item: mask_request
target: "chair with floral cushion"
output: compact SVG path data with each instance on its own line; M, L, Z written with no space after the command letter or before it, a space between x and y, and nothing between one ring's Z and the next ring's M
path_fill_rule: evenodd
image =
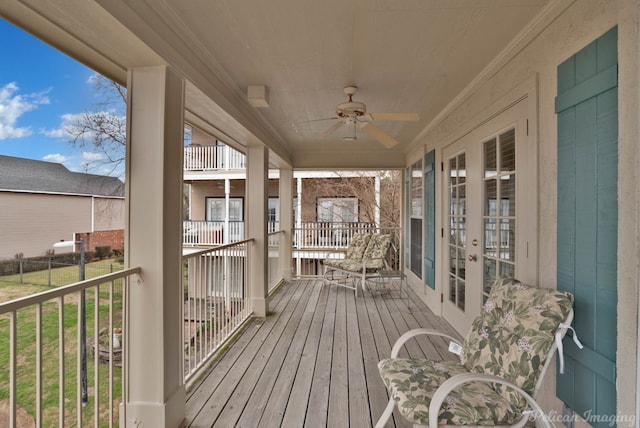
M358 284L364 290L366 286L366 280L378 275L379 271L387 266L385 257L391 245L391 234L355 234L352 239L343 259L330 257L323 260L324 267L323 280L323 284L333 284L355 290L356 297L358 294Z
M559 369L563 372L562 338L571 327L573 296L567 292L528 286L512 278L498 278L494 283L481 313L475 320L463 344L446 334L424 329L411 330L400 337L392 349L391 358L380 361L378 365L380 374L389 392L390 401L375 427L382 428L397 405L400 414L416 426L460 425L523 426L527 421L537 418L543 426L551 426L535 399L554 352L558 350ZM459 354L460 362L452 362L397 358L404 343L411 338L422 334L433 334L446 337L456 344L449 347ZM573 339L578 348L582 347L573 330Z

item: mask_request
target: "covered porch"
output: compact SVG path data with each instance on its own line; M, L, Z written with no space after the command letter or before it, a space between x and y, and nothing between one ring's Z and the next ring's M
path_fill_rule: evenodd
M445 320L462 333L479 311L497 273L509 273L528 283L582 293L576 313L576 328L590 351L575 355L571 381L561 382L552 374L542 387L541 404L547 412L575 415L579 424L593 423L584 415L638 416L638 280L640 276L639 177L640 154L640 8L637 0L349 1L303 2L288 0L276 7L271 2L78 0L9 0L0 4L0 15L128 88L127 108L125 265L134 280L125 289L123 394L118 423L123 427L240 426L287 426L285 418L315 426L365 426L374 421L385 399L375 374L375 364L402 330L425 324L446 329ZM411 311L394 297L366 295L356 300L351 292L320 286L313 280L292 281L294 170L397 169L405 173L401 193L400 264L410 289ZM204 261L207 251L196 258L207 264L189 273L203 281L192 289L206 299L228 290L236 311L215 314L223 319L240 314L251 322L211 370L185 377L183 309L186 267L183 256L184 130L187 124L215 137L246 155L246 218L236 257L235 284L228 284L225 246L215 261ZM268 177L279 169L280 224L275 238L268 226ZM408 352L444 355L444 344L432 343ZM580 93L602 84L607 95ZM282 282L286 285L271 298L268 290ZM17 395L13 385L11 407L15 411ZM64 388L60 388L60 408L64 407ZM78 400L78 420L84 409Z
M186 425L195 428L219 426L258 427L365 427L374 425L387 404L388 396L377 369L377 361L390 355L392 345L399 336L411 328L428 328L458 336L443 319L434 315L411 289L408 302L396 283L387 291L367 291L355 299L353 291L331 285L323 286L321 280L293 280L282 285L272 296L268 317L251 320L225 351L188 388L186 406ZM455 360L456 356L447 350L448 342L439 337L414 341L402 353L412 358L428 358ZM386 426L406 427L411 426L399 416Z

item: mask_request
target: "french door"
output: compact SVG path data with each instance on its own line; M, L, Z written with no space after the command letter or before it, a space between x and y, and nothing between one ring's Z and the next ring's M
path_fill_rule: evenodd
M537 232L535 222L528 227L520 223L519 214L535 203L535 162L526 159L536 152L527 146L527 104L526 98L444 149L442 158L444 175L442 182L445 213L443 213L444 226L442 255L444 253L443 315L460 333L466 333L485 302L493 282L498 275L518 276L521 264L531 257L530 251Z

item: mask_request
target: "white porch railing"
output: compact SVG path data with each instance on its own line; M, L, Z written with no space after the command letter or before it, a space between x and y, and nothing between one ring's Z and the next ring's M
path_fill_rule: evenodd
M208 145L206 146L189 146L184 148L184 170L189 171L233 170L241 170L246 168L246 156L243 154L225 145Z
M219 348L250 316L248 301L247 267L249 263L247 250L252 240L246 240L232 244L196 251L183 257L185 264L183 319L184 327L184 360L185 382L189 381L206 362Z
M269 279L268 290L269 294L283 279L282 272L280 266L280 247L282 239L281 239L284 235L284 231L276 231L268 234L268 281Z
M377 230L375 224L362 222L355 223L343 222L303 222L300 228L295 228L293 248L306 249L334 249L347 248L354 234L359 233L371 233ZM186 220L183 223L183 243L187 246L205 246L220 245L239 241L244 239L244 222L233 221L227 223L221 221ZM268 229L270 233L278 230L278 222L269 222Z
M212 221L190 220L185 220L183 224L183 241L184 245L203 246L222 245L226 243L233 243L244 239L244 222L234 221L227 222L228 224L223 221Z
M374 223L312 223L303 223L302 228L294 228L293 277L316 277L322 274L322 262L330 253L341 252L345 251L356 233L389 233L393 236L392 241L392 249L388 254L387 262L391 268L395 270L400 269L398 248L400 248L399 236L400 228L378 228Z
M0 345L0 349L8 350L8 354L0 353L0 361L4 360L2 370L8 376L9 416L9 427L18 427L17 412L18 406L34 415L36 426L107 426L112 427L118 424L118 413L123 391L121 361L126 341L120 340L124 325L123 315L126 311L126 292L131 275L140 274L140 268L131 268L0 304L0 335L6 342ZM89 337L90 351L85 348L84 334ZM76 337L68 333L74 328L77 332ZM86 354L91 354L91 362ZM77 321L84 319L85 323Z
M354 234L359 233L371 233L377 231L375 223L357 222L303 222L300 227L295 229L293 248L305 249L322 248L347 248Z

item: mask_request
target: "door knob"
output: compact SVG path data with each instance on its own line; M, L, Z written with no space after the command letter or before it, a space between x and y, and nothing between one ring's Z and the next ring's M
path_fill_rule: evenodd
M473 262L477 261L477 255L475 254L471 254L468 256L468 260L470 261L474 261Z

